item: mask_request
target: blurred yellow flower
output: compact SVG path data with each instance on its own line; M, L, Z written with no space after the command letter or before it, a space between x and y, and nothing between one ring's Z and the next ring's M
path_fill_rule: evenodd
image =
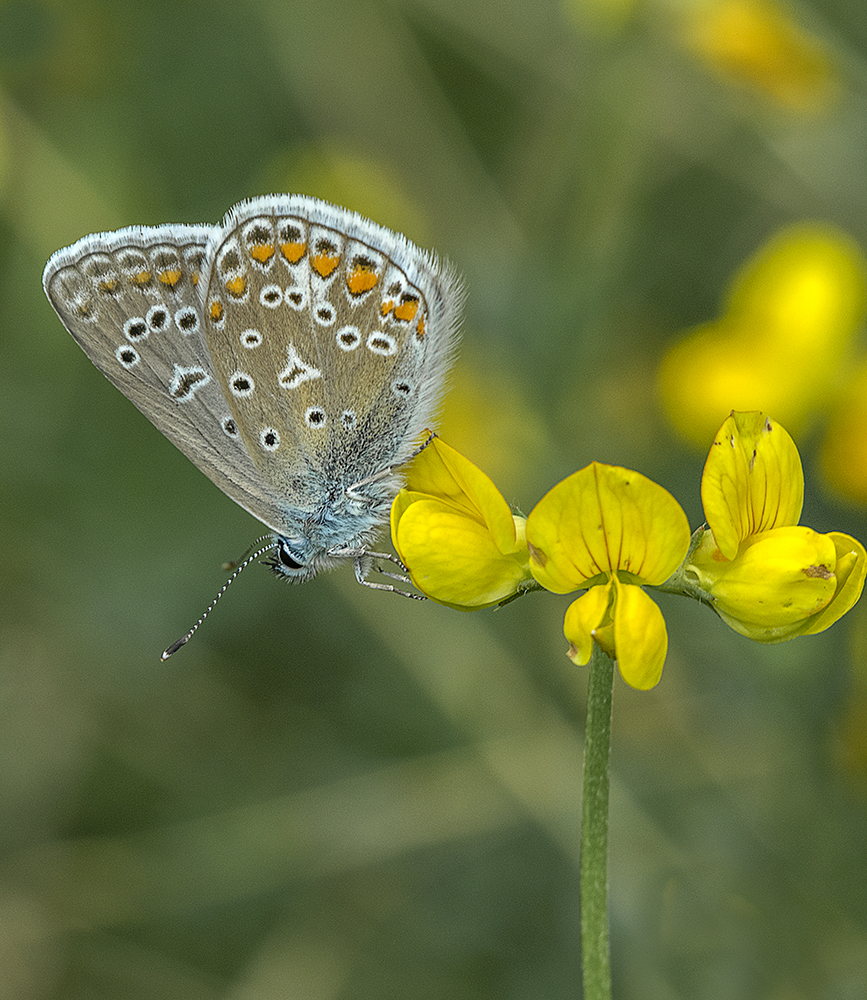
M640 587L660 584L674 572L688 551L690 533L687 518L676 500L663 488L636 472L595 462L559 483L542 498L527 518L526 533L533 576L545 589L561 594L588 587L587 593L575 600L567 611L563 630L570 643L569 656L576 664L588 663L594 641L617 662L622 676L631 686L645 691L659 682L667 651L667 632L661 611Z
M849 372L846 384L839 389L835 396L836 405L831 414L825 427L820 453L821 469L831 486L839 493L848 499L861 504L867 503L867 361L863 360Z
M534 461L543 465L552 447L547 428L538 411L528 400L526 380L516 367L513 371L503 357L493 365L490 356L462 344L461 361L452 374L438 429L441 440L461 441L465 453L473 454L506 495L512 495L525 481L527 466Z
M417 588L433 600L460 610L474 610L491 606L535 585L529 570L523 518L513 516L505 500L488 477L472 463L436 437L416 458L410 467L407 487L399 492L392 505L391 526L393 544Z
M664 408L682 438L700 446L713 434L722 415L732 409L773 411L786 426L800 432L814 415L828 404L864 317L867 294L867 264L856 245L839 231L812 224L784 230L744 266L731 287L723 317L695 329L667 352L657 377Z
M793 111L810 112L825 107L838 91L837 75L830 56L823 45L793 22L780 5L769 0L707 0L691 7L683 34L686 47L720 76L760 92Z
M702 479L702 499L708 526L692 551L683 572L686 579L695 581L722 619L734 630L758 642L776 642L825 630L848 611L860 597L867 571L867 552L858 540L837 532L822 535L797 523L803 506L804 478L796 446L785 429L762 413L733 413L719 431L710 452Z

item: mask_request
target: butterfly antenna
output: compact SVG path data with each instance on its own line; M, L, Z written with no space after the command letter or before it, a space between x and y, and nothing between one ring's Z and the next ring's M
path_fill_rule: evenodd
M224 562L222 566L223 572L229 572L238 568L241 564L253 550L264 542L272 538L271 534L265 534L253 541L242 554L239 559Z
M268 536L263 536L259 541L269 538L268 544L261 547L246 557L235 568L201 616L191 629L181 638L169 646L161 655L161 660L165 661L189 641L211 612L230 586L245 568L267 552L277 547L276 541Z

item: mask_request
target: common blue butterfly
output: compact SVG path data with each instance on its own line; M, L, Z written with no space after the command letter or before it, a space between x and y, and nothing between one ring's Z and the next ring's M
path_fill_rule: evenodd
M304 195L272 195L239 202L218 225L137 226L87 236L51 255L43 275L44 290L62 322L96 366L224 492L272 530L275 572L291 581L307 580L323 569L351 558L359 582L382 589L395 589L366 579L376 555L367 548L388 515L405 464L434 420L455 351L463 288L453 269L403 237L352 212Z

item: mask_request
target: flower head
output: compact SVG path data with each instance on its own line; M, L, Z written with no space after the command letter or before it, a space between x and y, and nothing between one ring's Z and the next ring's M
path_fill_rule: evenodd
M708 527L698 541L683 571L687 578L695 580L730 627L756 641L775 642L826 629L850 609L861 595L867 570L867 552L858 540L837 532L822 535L798 523L803 503L804 479L798 451L787 431L760 412L732 413L718 433L705 466L702 482L702 496Z
M534 584L528 568L528 554L524 536L524 519L512 515L507 503L488 476L467 459L436 437L417 457L410 468L407 487L399 492L392 506L391 525L393 544L418 589L435 601L463 610L474 610L498 604Z
M537 504L527 519L526 533L533 576L543 587L556 593L587 589L567 610L563 630L570 643L569 657L579 664L588 663L594 641L618 662L621 674L631 686L647 690L659 682L667 650L667 633L661 611L642 589L642 584L660 584L674 572L688 550L690 534L686 515L667 491L638 473L595 462L559 483Z
M840 380L864 317L867 298L867 263L856 244L843 233L825 226L803 225L784 230L746 264L732 282L722 316L697 328L669 350L659 369L659 387L667 414L683 438L703 447L719 425L720 415L733 409L746 411L761 408L775 413L792 431L803 428L836 397Z
M809 112L825 107L837 88L836 72L829 55L816 38L809 35L789 18L785 10L772 0L712 0L690 7L684 39L689 49L719 75L761 93L793 111Z

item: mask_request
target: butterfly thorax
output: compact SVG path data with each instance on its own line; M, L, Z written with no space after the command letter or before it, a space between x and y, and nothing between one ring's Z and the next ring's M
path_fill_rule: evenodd
M350 487L332 490L327 499L308 513L294 509L285 510L285 520L298 528L286 533L275 533L276 555L270 564L277 575L295 582L305 582L322 570L331 568L349 559L356 559L372 542L379 528L388 520L392 497L396 490L393 476L389 476L356 490Z

